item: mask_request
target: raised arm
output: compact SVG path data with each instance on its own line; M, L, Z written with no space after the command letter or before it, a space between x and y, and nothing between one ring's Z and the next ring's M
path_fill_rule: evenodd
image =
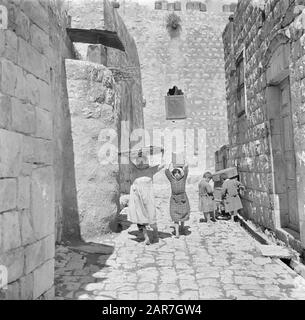
M188 163L185 163L184 167L183 168L184 173L184 177L187 178L189 172L189 168Z
M162 157L161 162L158 168L158 171L160 171L166 167L166 164L164 160L164 151L162 148Z
M168 164L164 167L166 167L165 174L169 181L173 180L172 179L172 175L171 172L172 163Z

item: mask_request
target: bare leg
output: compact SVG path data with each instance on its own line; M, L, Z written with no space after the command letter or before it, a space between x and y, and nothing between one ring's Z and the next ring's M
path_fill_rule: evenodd
M175 237L178 238L179 238L180 234L179 233L179 222L175 222Z
M186 223L182 222L181 223L181 234L184 234L184 224Z
M200 218L199 221L201 223L202 223L206 220L204 218ZM202 212L201 211L201 216L205 216L206 215Z
M144 244L146 245L150 245L151 244L150 241L147 231L146 226L143 230L144 240L145 238Z
M216 215L215 211L212 211L211 214L213 222L214 221L216 221Z
M157 224L155 224L151 225L151 226L153 230L153 241L151 242L155 243L158 243L159 241L158 229Z
M234 211L231 211L230 214L230 219L231 221L234 215Z
M210 222L210 213L205 213L205 216L206 222Z

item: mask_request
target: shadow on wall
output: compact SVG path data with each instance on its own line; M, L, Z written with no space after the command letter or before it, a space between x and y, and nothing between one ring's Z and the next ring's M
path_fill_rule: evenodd
M62 202L63 212L61 241L66 242L68 241L73 242L81 240L80 229L80 223L78 209L77 195L75 171L74 158L74 153L71 123L71 115L69 106L67 85L65 61L63 61L62 69L64 73L62 86L63 94L67 99L64 104L64 109L65 132L63 132L63 148L62 152L63 164L63 195Z

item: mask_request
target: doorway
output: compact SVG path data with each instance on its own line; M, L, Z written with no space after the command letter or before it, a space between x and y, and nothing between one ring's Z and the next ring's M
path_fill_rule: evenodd
M290 79L288 77L279 84L280 101L279 120L278 122L280 131L281 163L277 170L283 170L283 188L281 188L283 192L282 197L281 224L283 228L287 228L299 232L298 204L297 195L296 170L296 163L294 147L294 141L292 119L290 84Z

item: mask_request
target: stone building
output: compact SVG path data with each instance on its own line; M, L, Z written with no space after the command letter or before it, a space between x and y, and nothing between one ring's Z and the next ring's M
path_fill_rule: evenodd
M198 160L191 165L198 168L198 172L214 168L214 152L221 146L227 142L227 122L225 92L225 81L222 34L230 14L227 7L232 1L155 1L144 3L126 0L121 2L120 13L136 42L140 58L142 75L143 91L146 102L144 113L145 129L150 130L150 138L153 139L152 130L161 129L161 135L167 136L174 133L174 129L182 129L185 135L188 129L195 134L190 136L190 142L186 136L184 141L187 146L195 144L194 153ZM167 92L174 86L183 91L186 114L186 118L178 120L167 120L165 105ZM166 27L166 20L168 15L173 12L181 18L181 27L180 32L170 33ZM198 148L199 144L205 147Z
M128 32L121 18L110 2L95 0L74 0L68 2L68 10L71 17L71 28L85 30L90 38L90 29L97 29L115 33L124 47L124 51L114 47L87 43L74 43L80 60L66 61L69 103L71 112L72 133L75 161L76 187L78 194L78 214L71 214L70 219L63 220L63 228L71 228L71 231L67 230L69 236L74 234L74 225L80 222L83 239L92 239L105 232L109 231L109 224L118 212L120 193L129 193L131 175L129 159L121 159L116 153L113 165L103 165L103 152L106 156L108 136L111 136L112 144L116 145L119 150L129 148L131 134L134 129L143 128L143 98L140 65L136 44ZM110 42L115 40L111 34ZM124 164L122 160L127 160Z
M73 45L71 35L67 33L77 18L68 2L57 0L0 0L0 173L0 265L7 267L8 283L7 290L0 290L0 299L24 299L51 298L54 294L54 257L55 241L87 239L109 229L109 223L119 211L120 178L128 180L129 164L124 169L118 161L107 165L102 164L104 154L98 151L108 137L100 133L105 127L114 129L117 139L117 144L120 150L121 119L129 120L132 126L143 127L142 96L136 46L115 10L107 0L99 1L100 11L91 10L95 15L91 27L103 30L124 45L124 51L113 48L111 42L108 48L87 45L86 57ZM72 2L85 8L85 1ZM129 137L129 132L124 128L124 135ZM8 26L4 25L7 13ZM92 207L84 207L87 201ZM98 52L107 52L101 57ZM107 42L107 36L102 39ZM94 225L93 220L98 216Z
M303 1L267 0L269 1L239 1L236 12L230 18L223 35L225 54L226 82L229 131L229 147L228 166L234 165L238 166L241 181L247 188L246 194L243 200L245 216L264 227L275 231L278 237L301 251L305 244L305 177L304 94L304 24Z

